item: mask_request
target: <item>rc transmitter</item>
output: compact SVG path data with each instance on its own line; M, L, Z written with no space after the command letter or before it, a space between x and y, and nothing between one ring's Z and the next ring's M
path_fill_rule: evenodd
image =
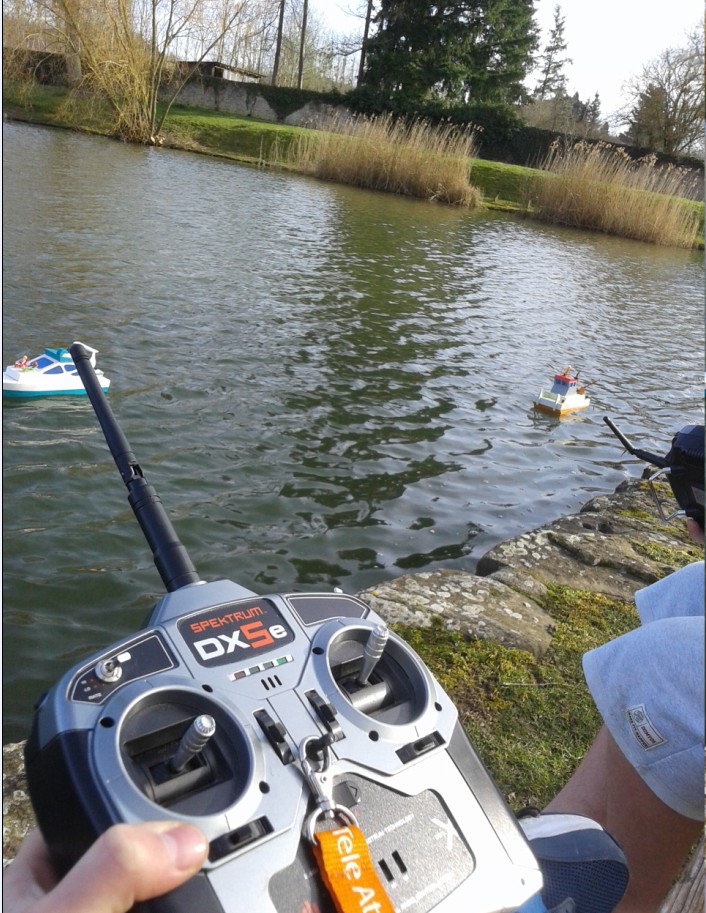
M120 431L81 344L70 349L129 494L128 498L148 541L167 592L155 606L145 628L70 669L38 703L25 755L29 789L39 824L58 864L65 870L113 823L172 818L192 822L206 834L211 849L202 871L180 888L142 906L143 913L241 913L244 908L265 913L334 913L334 905L315 865L311 844L314 831L354 821L364 833L378 875L396 912L493 913L533 909L542 884L538 866L517 824L460 725L455 707L415 652L359 599L336 592L258 595L231 581L202 582Z

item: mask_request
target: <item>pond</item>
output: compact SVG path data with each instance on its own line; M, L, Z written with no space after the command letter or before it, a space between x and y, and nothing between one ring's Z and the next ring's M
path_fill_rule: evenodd
M78 339L99 349L98 364L111 379L110 404L148 480L155 486L202 579L230 578L257 592L340 588L351 593L395 575L447 566L471 570L493 544L570 512L643 468L623 450L601 419L608 413L638 445L664 453L674 433L688 422L703 421L703 255L536 224L497 213L475 213L268 172L172 150L138 148L58 130L5 122L3 129L3 363ZM91 407L82 399L59 397L3 404L5 741L26 736L33 700L72 663L138 627L163 589ZM568 363L591 383L591 408L561 421L535 412L531 400Z

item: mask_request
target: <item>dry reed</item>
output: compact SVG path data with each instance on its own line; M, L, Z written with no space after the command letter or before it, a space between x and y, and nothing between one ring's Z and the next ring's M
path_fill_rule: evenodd
M540 167L545 173L530 180L528 207L530 216L546 221L589 229L657 244L690 248L695 246L700 227L700 218L695 205L682 198L687 194L688 172L673 166L658 166L654 156L632 161L624 150L606 145L580 142L570 147L555 144Z
M407 125L388 116L368 118L337 117L304 134L289 148L290 163L298 170L320 178L375 190L395 193L469 207L478 206L481 194L469 181L473 144L472 132L449 125L435 127L420 119Z

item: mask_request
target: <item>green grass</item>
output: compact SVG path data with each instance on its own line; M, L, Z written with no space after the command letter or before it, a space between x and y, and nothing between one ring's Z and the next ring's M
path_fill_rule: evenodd
M165 122L165 134L167 144L250 163L283 165L287 149L306 130L302 129L249 118L239 118L221 113L178 106L173 106Z
M52 124L59 122L59 109L66 99L67 93L65 89L38 86L32 83L28 84L3 80L3 109L10 112L13 116L17 114L24 116L29 120L45 121Z
M457 706L461 721L483 760L514 809L529 805L543 806L566 782L590 745L602 722L584 681L581 662L584 652L634 628L639 622L633 605L587 592L550 585L546 608L557 623L551 648L541 661L526 651L505 648L491 641L467 640L455 632L446 631L440 622L425 630L396 625L395 630L420 654Z
M526 167L488 161L480 159L473 159L471 166L470 179L473 184L478 187L482 195L482 200L485 205L524 211L526 207L524 200L526 194L525 190L528 180L537 172L533 169Z
M109 135L111 120L107 106L96 103L94 99L79 96L71 97L67 89L58 87L42 86L32 83L19 83L3 80L3 110L13 117L31 122L104 135Z

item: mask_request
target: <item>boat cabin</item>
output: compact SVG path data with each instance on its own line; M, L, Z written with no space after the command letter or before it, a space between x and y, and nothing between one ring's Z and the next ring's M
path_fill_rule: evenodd
M43 354L32 360L28 365L33 367L45 374L52 375L61 375L68 373L73 375L77 374L73 361L70 354L67 349L63 348L54 349L50 348L45 348Z
M576 392L578 385L578 377L572 377L568 375L569 368L562 374L556 374L554 377L554 381L550 392L565 396L571 392Z

